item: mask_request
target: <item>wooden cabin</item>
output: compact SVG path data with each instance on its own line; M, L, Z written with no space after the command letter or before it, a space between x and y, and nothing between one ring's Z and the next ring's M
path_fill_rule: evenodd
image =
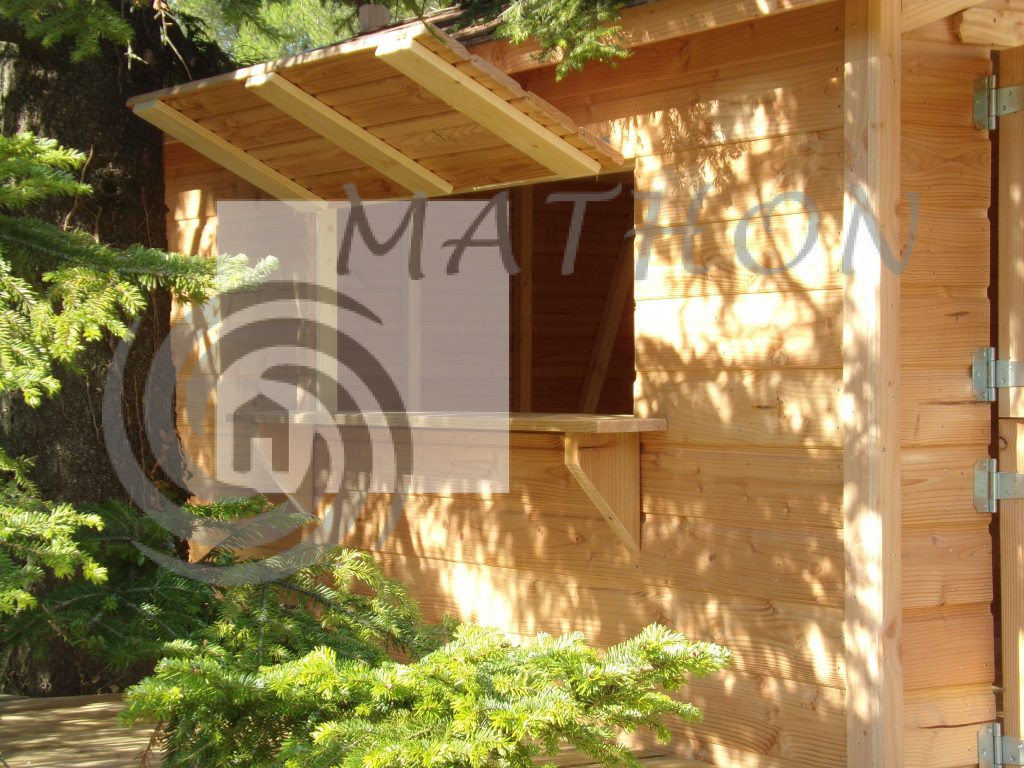
M216 251L217 202L236 199L343 200L343 184L355 183L364 199L467 195L509 187L518 275L511 279L511 493L501 495L437 494L410 497L400 525L376 552L387 571L409 584L430 619L449 614L521 635L577 629L599 645L613 644L655 621L733 649L734 667L685 691L706 713L702 725L675 725L670 745L635 736L636 749L680 758L678 765L777 768L801 766L972 767L991 757L978 732L999 720L1006 735L1024 736L1020 681L1024 623L1024 530L1022 502L1002 501L999 516L977 510L975 496L992 496L977 461L996 456L1002 473L1024 460L1024 399L1019 388L997 388L999 408L975 396L972 362L977 350L996 345L998 361L1024 360L1024 122L1015 93L986 91L996 61L1001 86L1024 84L1024 1L1008 0L654 0L625 9L621 29L633 55L614 67L594 63L560 81L532 48L490 39L460 40L420 23L401 24L310 53L134 98L134 111L164 131L169 247L194 254ZM621 183L635 194L589 206L579 252L592 268L564 277L559 268L573 207L546 201L557 190L604 190ZM373 548L387 510L386 500L373 497L346 543ZM182 421L181 440L197 457L210 450L209 439ZM629 280L637 257L650 255L646 279ZM1012 366L993 366L1018 385Z

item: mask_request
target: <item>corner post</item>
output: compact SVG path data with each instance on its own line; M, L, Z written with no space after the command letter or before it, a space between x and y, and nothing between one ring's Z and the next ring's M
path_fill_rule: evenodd
M900 4L891 0L846 0L845 27L844 116L845 165L844 240L852 255L852 267L844 279L842 416L844 467L845 624L847 683L847 756L849 768L884 768L903 764L903 674L901 658L901 533L899 415L899 276L883 261L882 246L887 243L891 253L899 255L901 57ZM864 191L871 210L858 212L858 202L850 189L856 185ZM876 244L866 223L874 216L882 236ZM855 232L851 223L861 221Z

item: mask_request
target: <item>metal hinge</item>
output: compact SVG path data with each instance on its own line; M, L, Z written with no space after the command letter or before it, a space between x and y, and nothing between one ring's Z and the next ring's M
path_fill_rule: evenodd
M1024 108L1024 87L1018 86L997 87L997 83L995 75L982 76L976 80L973 98L973 117L975 127L980 130L996 130L996 117L1016 112Z
M987 402L994 402L996 398L996 390L1000 388L1024 387L1024 365L1017 361L1000 361L996 359L996 351L993 347L979 349L974 353L972 365L972 383L974 394L977 400Z
M981 459L976 462L974 473L974 496L975 506L978 511L993 514L998 511L998 500L1024 499L1024 474L997 471L997 463L995 459Z
M1002 735L1001 725L997 722L983 725L978 732L979 768L1001 768L1005 766L1017 766L1024 765L1022 758L1024 754L1024 741Z

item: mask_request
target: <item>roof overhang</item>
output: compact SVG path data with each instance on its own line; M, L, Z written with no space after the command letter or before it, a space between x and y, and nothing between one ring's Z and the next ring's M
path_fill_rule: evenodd
M435 196L551 179L591 176L625 167L623 157L602 140L575 125L570 118L430 24L414 22L304 54L134 97L128 103L137 115L278 199L319 201L346 197L345 184L353 184L363 199L401 198L417 192Z

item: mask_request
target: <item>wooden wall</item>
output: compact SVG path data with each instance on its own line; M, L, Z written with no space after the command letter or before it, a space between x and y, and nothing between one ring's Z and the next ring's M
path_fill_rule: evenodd
M638 189L664 188L658 225L681 226L696 188L709 182L693 251L708 276L692 276L680 264L680 237L655 236L649 278L636 285L634 408L668 418L669 432L643 440L642 553L635 557L621 545L566 471L558 436L513 435L511 493L505 496L416 496L378 556L389 572L411 584L428 618L451 614L523 635L577 629L602 646L621 641L651 622L662 622L697 638L725 642L735 653L734 668L685 692L707 712L704 725L676 728L672 744L655 748L708 764L755 766L816 766L842 763L846 742L842 627L841 460L836 410L841 374L838 253L842 165L842 18L838 5L644 47L612 71L599 65L556 85L550 68L522 75L527 86L636 156ZM806 191L822 215L816 244L808 256L786 272L762 276L736 262L733 238L748 209L791 191ZM213 242L213 200L251 196L254 192L172 143L167 151L171 238L184 250L206 250ZM789 261L808 237L806 210L786 201L772 211L770 228L755 222L748 228L749 249L768 267ZM373 547L387 510L387 498L374 497L347 543ZM635 205L635 220L642 225L648 209L642 200ZM554 230L537 246L553 250Z
M217 253L216 235L217 231L216 204L218 200L243 200L270 199L268 195L178 141L167 140L164 147L165 196L168 250L211 257ZM177 369L178 392L177 427L183 449L202 470L211 475L216 475L215 413L212 401L201 418L193 414L187 414L181 404L184 388L191 377L204 377L208 383L218 373L207 360L200 360L199 351L192 338L172 336L172 348ZM185 307L176 304L172 311L172 323L184 317Z
M649 278L636 284L634 411L667 418L669 430L642 438L642 553L632 556L616 539L563 467L558 436L512 435L512 493L485 498L463 495L414 497L378 557L391 574L411 584L429 619L448 613L522 635L578 629L603 646L620 641L653 620L729 646L736 656L732 670L689 687L684 694L706 710L703 725L675 728L672 744L653 748L710 765L775 768L845 764L846 729L843 621L842 460L837 406L842 377L840 272L843 162L843 4L837 3L640 48L614 70L595 65L557 85L550 67L519 74L522 83L636 158L637 190L665 190L657 225L682 227L701 184L709 184L695 231L653 235ZM991 547L986 518L972 513L970 471L988 445L988 410L972 402L968 372L971 350L988 343L988 138L968 125L971 82L988 68L987 51L952 44L947 26L937 24L904 43L903 187L921 194L921 215L912 263L903 278L903 509L907 766L971 765L977 723L992 719ZM215 232L214 199L259 197L256 191L177 145L167 145L167 191L172 248L206 252ZM372 548L387 511L387 498L374 496L347 543ZM803 191L820 217L812 237L807 204L791 198L765 210L777 194ZM761 269L738 263L735 238L747 216L746 244ZM539 234L538 253L561 250L555 228ZM545 274L537 295L557 309L559 294ZM707 272L694 275L683 263L683 244L692 233L692 265ZM633 212L638 227L646 221L648 205L640 199ZM810 236L808 255L793 263Z
M991 146L987 132L974 129L969 108L975 78L992 71L988 50L958 43L947 20L915 32L903 46L902 191L920 194L920 215L911 260L901 279L901 343L904 660L906 725L906 766L935 767L977 765L977 724L996 719L992 684L995 678L992 601L992 544L988 516L973 510L971 474L975 460L987 456L991 438L990 407L974 401L969 373L973 350L990 344L990 222ZM904 201L902 228L905 242L910 223L908 204Z
M614 619L624 633L653 620L666 621L695 638L720 640L734 650L734 669L689 687L686 694L706 710L703 726L674 728L673 753L722 766L815 766L843 764L846 744L843 637L842 464L837 406L841 377L841 293L838 266L842 203L842 8L837 4L637 49L613 71L595 67L557 84L546 69L520 76L525 85L601 135L608 135L636 159L637 190L665 190L657 225L683 228L702 183L709 183L692 248L693 263L708 274L688 274L682 260L686 233L654 235L649 278L636 284L636 413L668 418L667 433L642 436L643 552L617 581L629 601L656 594L659 607L644 606L623 622L621 609L595 618L603 625ZM743 266L736 257L735 237L749 209L790 192L804 192L821 213L811 252L791 269L775 269L795 258L808 236L806 211L797 200L781 201L765 225L756 210L747 231L748 249L763 268ZM641 200L635 211L638 227L644 224L649 208ZM609 556L603 552L590 558L591 571ZM572 574L585 583L585 569Z
M177 141L168 140L164 147L166 217L169 249L187 253L210 255L216 252L216 204L218 200L246 200L271 199L267 194Z

